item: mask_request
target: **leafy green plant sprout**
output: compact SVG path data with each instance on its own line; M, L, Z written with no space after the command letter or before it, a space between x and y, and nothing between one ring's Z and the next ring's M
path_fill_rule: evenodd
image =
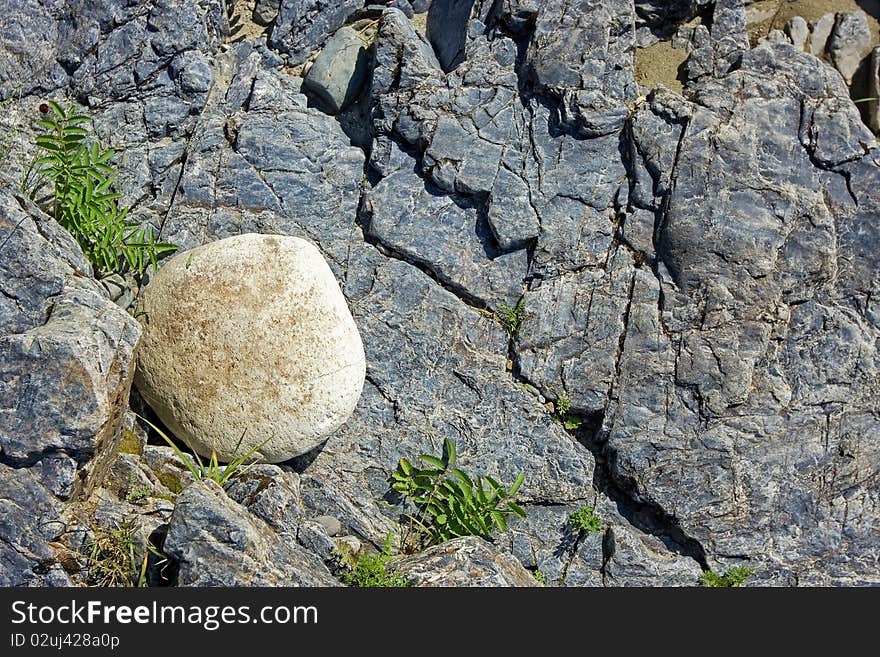
M520 299L514 307L504 303L499 304L496 310L495 314L500 324L506 331L511 340L518 330L524 318L525 308L525 299Z
M139 415L135 415L147 424L173 449L175 453L184 463L187 469L196 480L211 480L223 487L232 477L239 477L246 473L250 468L257 464L258 460L247 463L270 439L265 440L245 454L235 459L224 467L220 466L216 452L212 450L211 456L206 463L188 444L192 452L191 456L185 453L177 446L175 442L153 423ZM233 453L237 453L245 434L243 432Z
M455 467L457 452L453 442L446 438L442 458L426 454L418 456L421 468L402 457L391 477L391 488L414 504L417 511L406 515L408 530L403 540L404 551L426 547L462 536L474 535L489 538L494 531L506 532L508 518L512 513L523 518L527 515L523 508L513 500L524 480L524 474L520 474L508 489L487 475L472 476Z
M399 574L387 572L387 562L392 556L392 537L390 533L386 538L382 551L378 554L363 552L355 559L349 554L343 555L342 562L348 567L348 571L343 574L342 578L344 585L356 587L406 587L410 586L409 582Z
M568 524L574 529L585 534L594 533L598 533L602 531L602 526L601 519L596 515L593 507L585 504L570 514L568 518Z
M734 566L726 571L723 575L714 572L710 570L704 572L700 577L701 584L706 587L742 587L749 576L754 572L753 568L746 566Z
M571 401L566 391L564 390L560 392L554 405L555 413L560 420L564 420L571 409Z
M129 489L126 495L126 502L135 502L151 496L152 492L152 487L148 484L136 485L136 481L132 480L130 483Z
M117 201L120 195L112 190L116 171L109 163L116 151L112 149L102 149L95 140L89 139L89 133L84 126L90 123L89 117L76 112L73 107L65 109L52 100L45 103L47 116L38 122L45 132L36 136L38 154L28 167L21 185L22 191L49 214L72 235L101 275L129 270L140 275L149 263L156 269L159 257L176 250L176 245L156 241L152 227L141 228L138 224L127 219L129 208L119 208Z

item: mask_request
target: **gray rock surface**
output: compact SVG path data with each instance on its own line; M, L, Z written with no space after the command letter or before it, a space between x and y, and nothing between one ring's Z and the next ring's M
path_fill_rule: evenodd
M297 542L302 546L328 563L337 556L337 546L321 524L312 520L306 520L299 525L297 533Z
M252 16L254 21L260 25L270 25L275 18L277 17L282 0L256 0Z
M299 64L306 60L313 50L338 29L353 12L364 5L363 0L337 0L328 4L322 0L282 0L269 37L269 46L288 55L292 64Z
M826 49L831 60L849 85L851 82L862 61L871 50L873 38L868 23L867 17L862 11L857 12L839 12L836 16L834 27L827 43Z
M69 586L70 582L63 570L54 564L54 552L48 543L61 535L65 525L62 515L62 504L40 482L34 468L12 468L0 463L0 498L3 502L0 506L0 586Z
M651 100L654 115L681 132L664 156L652 121L634 129L636 148L661 193L647 205L661 210L654 227L656 258L653 276L636 281L615 385L601 432L616 481L630 482L638 499L655 503L676 518L684 532L699 542L709 560L725 561L745 554L762 561L769 580L795 584L806 570L834 584L847 569L855 582L869 576L877 557L869 538L873 521L843 511L873 505L878 490L870 484L853 484L876 447L849 450L852 432L876 437L876 402L869 391L877 385L876 315L861 295L878 284L875 264L855 278L850 262L866 264L861 247L843 237L857 231L870 241L862 219L875 198L841 182L850 175L864 181L874 179L876 141L862 124L839 76L827 67L785 45L767 45L742 53L739 70L700 81L693 106L659 93ZM748 90L731 103L733 88ZM652 447L644 441L644 430L652 432ZM773 188L762 187L768 175L774 180ZM820 479L830 482L817 487L807 482ZM813 527L802 535L796 527Z
M810 36L810 29L806 20L800 16L794 16L786 24L785 31L795 48L802 50L806 49L807 42Z
M341 28L328 40L306 75L303 85L317 96L322 105L334 114L346 108L359 97L366 82L368 71L367 41L357 30L347 26Z
M0 458L4 463L18 467L38 465L49 487L64 498L81 489L87 493L113 460L133 374L134 350L141 331L135 320L108 299L102 287L89 277L90 267L72 237L18 193L5 186L0 189L0 382ZM80 471L74 478L71 467Z
M528 519L514 522L497 544L552 585L695 585L700 571L747 564L756 569L749 583L791 585L878 584L878 147L850 99L842 77L829 65L787 43L749 47L742 2L721 0L701 8L706 24L687 29L688 60L684 96L657 88L641 99L632 78L636 30L663 37L696 11L695 3L532 1L430 3L429 42L399 8L364 10L378 19L374 64L362 110L370 125L354 126L309 107L300 78L282 64L300 65L364 3L281 2L269 44L247 38L232 44L220 2L83 3L76 26L64 17L66 3L45 3L38 16L25 3L8 16L17 27L0 35L0 101L22 89L20 140L29 142L40 94L69 89L88 106L103 141L124 149L118 157L123 202L134 204L133 217L162 228L162 238L189 248L240 232L268 232L302 236L318 244L340 282L367 347L367 385L350 424L329 438L324 447L229 489L239 503L206 484L193 484L181 496L170 537L183 582L325 581L335 542L313 518L327 514L341 523L340 532L380 546L401 510L388 498L387 476L401 456L438 451L445 437L457 442L463 467L509 482L526 472L522 495ZM16 335L42 325L51 309L45 300L79 280L91 290L86 263L71 278L38 239L29 277L2 269L4 330ZM52 556L23 512L8 516L32 547L11 547L31 583L60 581ZM79 454L28 449L32 456L9 461L18 478L44 483L66 495L67 459ZM602 533L572 537L565 519L587 503L602 519ZM525 316L512 341L491 314L502 304L525 300ZM148 446L139 458L167 475L180 467L163 447ZM565 392L571 401L568 432L543 406ZM835 15L815 25L808 49L825 54ZM235 534L211 530L198 550L189 541L209 520ZM253 571L231 571L227 556L242 548ZM106 501L102 519L146 507ZM28 160L17 150L9 156L9 176ZM32 498L63 504L40 483ZM39 447L44 433L20 435ZM1 135L15 112L0 114Z
M275 532L263 521L248 513L246 509L228 497L220 487L211 481L202 481L190 485L177 499L163 549L180 564L179 584L185 586L331 586L337 583L319 558L305 550L296 543L295 536L285 532Z
M868 125L875 134L880 131L880 46L873 48L871 53L867 71L867 98L870 98L865 103L865 110L868 117Z
M483 539L475 537L463 537L429 548L415 555L391 562L391 569L406 579L413 587L527 587L539 585L533 576L511 555L499 550Z
M836 23L836 15L832 12L824 15L813 23L809 51L816 56L820 57L826 54L829 39Z
M246 508L257 517L264 521L277 532L285 532L296 535L300 518L303 511L299 477L295 472L284 471L277 466L266 464L259 464L250 468L241 475L233 478L225 487L228 496Z

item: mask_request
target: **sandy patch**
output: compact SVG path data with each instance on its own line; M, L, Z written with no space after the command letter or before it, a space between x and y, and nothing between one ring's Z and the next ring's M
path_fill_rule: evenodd
M268 28L255 23L252 18L256 0L235 0L233 7L233 11L229 21L230 27L230 32L229 41L236 42L247 40L254 41L267 31Z
M683 92L683 85L680 79L680 68L689 55L686 50L673 48L671 41L661 41L653 45L643 48L637 49L635 57L635 77L638 84L647 87L652 87L659 83L680 94Z

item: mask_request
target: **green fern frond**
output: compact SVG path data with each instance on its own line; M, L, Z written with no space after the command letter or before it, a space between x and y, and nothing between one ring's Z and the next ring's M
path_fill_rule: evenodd
M129 208L119 208L119 194L112 190L117 170L109 163L117 152L114 148L103 149L96 140L89 140L89 132L84 126L91 122L88 116L76 112L73 107L65 108L54 101L46 101L53 114L38 122L45 131L34 139L39 151L27 170L21 185L23 191L74 236L88 259L94 264L99 274L130 271L140 275L149 264L156 270L160 258L177 249L175 245L156 241L152 227L143 227L128 220Z

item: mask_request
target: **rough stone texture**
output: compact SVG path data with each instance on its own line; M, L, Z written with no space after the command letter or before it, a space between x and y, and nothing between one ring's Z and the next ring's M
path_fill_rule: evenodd
M180 564L179 584L183 586L332 586L337 584L319 558L299 547L294 536L284 532L277 533L264 522L248 513L246 509L228 497L218 485L210 481L200 481L189 486L177 499L163 549Z
M363 0L335 0L329 3L322 0L281 0L277 16L274 21L268 44L279 51L288 55L292 64L299 64L306 60L311 52L342 25L348 16L363 5Z
M89 277L90 266L69 234L11 189L2 186L0 196L0 352L0 459L7 464L25 468L38 464L48 484L59 496L68 497L79 487L88 492L112 460L133 374L134 349L141 331L136 321L106 298L102 288ZM82 470L74 482L70 467Z
M829 39L836 23L836 16L833 12L824 15L814 23L810 41L810 52L818 57L825 55Z
M140 460L158 481L172 493L178 493L195 480L187 465L170 446L147 445L144 449Z
M300 545L327 562L331 560L335 557L337 551L337 547L334 541L321 524L312 520L306 520L299 525L297 533L297 540Z
M252 16L254 21L260 25L270 25L278 14L281 3L281 0L256 0Z
M865 108L868 118L868 125L875 134L880 131L880 45L872 50L868 66L868 74L867 97L871 99L865 103Z
M866 476L877 449L877 341L876 311L866 295L878 285L877 268L850 236L860 234L862 244L875 240L876 226L865 222L876 197L861 190L876 177L875 140L861 123L840 77L813 58L784 45L767 45L742 53L738 70L700 81L693 106L659 94L651 100L652 114L678 133L664 155L654 118L634 129L636 149L655 183L655 201L645 204L660 211L653 229L656 251L655 276L636 280L615 388L604 418L603 437L615 480L630 483L637 498L664 508L703 549L708 559L728 563L747 554L763 563L765 581L796 583L808 574L812 583L874 580L878 555L870 537L876 530L877 487ZM856 449L849 447L857 434L865 438Z
M669 551L658 538L648 535L640 535L622 528L612 527L605 538L610 556L603 566L603 586L645 586L661 580L664 586L697 586L701 572L700 566L691 559L686 559Z
M248 39L232 44L220 2L168 2L84 3L80 28L70 30L60 3L11 11L7 19L22 29L3 33L0 99L9 100L23 80L22 110L0 113L0 136L23 116L19 145L30 140L38 94L71 88L92 114L103 141L121 148L119 188L136 218L162 228L162 237L188 248L244 232L280 233L311 239L325 255L350 304L367 349L367 383L351 421L318 449L279 468L299 475L299 488L275 470L249 507L235 504L233 526L246 525L256 547L279 543L264 503L291 504L288 532L318 560L331 558L334 542L313 517L332 515L345 533L378 546L398 524L386 477L401 456L438 451L445 437L457 441L462 465L508 482L524 471L523 502L530 513L497 542L553 585L695 585L701 569L747 564L756 568L751 584L878 584L878 311L877 150L834 68L783 42L749 49L742 2L517 1L432 2L434 49L399 8L364 10L379 19L369 93L351 116L335 119L310 106L299 78L283 65L305 63L362 3L339 3L299 15L318 2L286 2L271 45ZM658 88L641 99L632 78L634 41L668 36L672 15L689 16L700 3L705 24L683 31L689 52L684 97ZM566 516L584 503L596 506L603 532L579 538L566 530ZM525 298L525 319L511 341L492 316L493 310ZM552 419L544 404L564 392L573 401L568 431ZM835 15L815 24L807 49L824 56ZM206 555L188 554L190 580L222 550L211 538ZM142 461L156 457L165 473L175 467L165 448L147 446ZM466 8L459 21L436 22L454 3ZM21 149L8 156L10 176L29 158ZM66 462L41 459L37 478ZM67 34L62 66L55 57L61 31ZM23 56L8 57L11 34ZM105 504L107 519L128 506ZM233 513L223 496L209 504Z
M463 537L429 548L418 554L403 559L392 561L390 568L409 581L411 585L419 587L526 587L539 585L534 577L511 555L495 548L485 540L475 537Z
M832 61L847 83L850 84L863 59L871 50L873 38L868 23L867 16L862 12L839 12L836 16L834 27L827 43L826 49Z
M61 503L41 485L34 469L12 468L0 463L0 498L3 502L0 506L0 586L69 586L70 582L63 570L54 564L54 551L47 545L64 531L64 523L61 513Z
M299 519L303 511L299 477L296 473L283 471L279 467L261 463L250 468L243 475L234 477L226 487L226 491L229 497L245 507L253 514L264 521L276 531L289 533L295 536L297 532Z
M258 455L270 462L284 461L313 449L344 423L354 409L363 385L365 366L362 342L333 274L315 246L300 238L278 235L246 234L214 242L174 256L144 289L138 308L144 327L135 382L140 393L174 434L203 456L210 457L214 451L226 463L258 449Z
M304 80L303 87L308 89L316 95L324 107L334 114L346 108L357 99L364 87L368 72L368 63L365 39L354 28L344 27L338 30L326 44L312 65Z

